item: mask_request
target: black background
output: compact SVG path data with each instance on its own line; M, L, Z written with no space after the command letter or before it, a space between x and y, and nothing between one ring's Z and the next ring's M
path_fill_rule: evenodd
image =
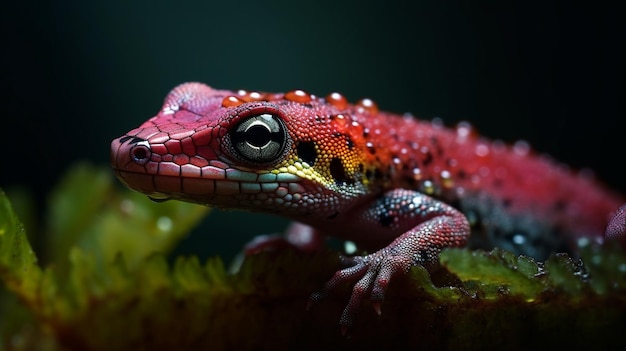
M624 169L625 61L626 26L622 10L597 2L582 4L563 2L433 1L398 2L390 1L276 1L269 3L245 1L73 1L8 2L1 7L2 82L0 186L26 185L43 205L47 192L69 165L81 159L107 165L110 141L155 114L168 90L183 81L201 81L218 88L281 91L300 88L319 95L339 90L352 101L366 96L374 99L382 109L398 112L409 111L422 118L441 117L448 126L462 120L470 121L483 135L511 142L525 138L533 147L577 168L589 167L613 189L626 193ZM241 212L212 214L180 250L202 255L233 252L252 235L283 228L285 222L265 222L265 216L242 217Z

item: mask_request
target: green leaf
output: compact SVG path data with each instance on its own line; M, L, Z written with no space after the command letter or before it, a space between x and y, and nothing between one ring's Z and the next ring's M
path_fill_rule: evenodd
M110 170L91 166L87 164L78 164L70 170L53 193L49 201L50 212L48 218L49 228L47 249L51 250L47 254L51 261L61 265L67 264L67 254L72 246L77 246L95 257L95 265L100 268L121 253L127 265L133 266L155 252L168 253L209 211L208 207L176 201L157 203L149 200L145 195L130 191L119 191L113 182Z
M540 272L539 266L531 258L524 256L518 256L506 251L495 249L489 253L464 249L447 249L441 254L440 263L465 282L475 281L486 294L486 298L496 298L503 294L510 294L523 297L528 300L534 300L545 288L541 280L535 278Z
M31 301L35 299L42 272L37 263L37 259L29 243L23 226L17 218L5 193L0 188L0 275L8 288L15 291L19 290L26 300Z

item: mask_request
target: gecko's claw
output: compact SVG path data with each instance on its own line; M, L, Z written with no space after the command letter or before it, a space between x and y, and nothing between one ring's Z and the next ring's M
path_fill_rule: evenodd
M382 311L381 307L382 303L381 301L373 301L372 304L372 306L374 310L379 316L382 315Z

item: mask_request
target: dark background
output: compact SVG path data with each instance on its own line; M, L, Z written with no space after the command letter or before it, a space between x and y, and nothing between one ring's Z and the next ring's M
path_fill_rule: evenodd
M49 190L68 166L81 159L107 165L110 141L155 114L168 90L183 81L202 81L218 88L281 91L300 88L319 95L339 90L351 100L371 96L382 109L398 112L410 111L422 118L442 117L448 126L466 119L486 136L511 142L527 139L534 149L545 152L577 168L589 167L609 185L625 194L623 121L625 116L625 58L626 28L623 11L598 2L576 5L566 2L544 1L537 5L524 2L451 1L379 2L357 1L276 1L269 3L242 1L73 1L55 3L47 1L9 2L0 9L2 32L2 102L0 187L22 184L30 188L42 205ZM269 222L261 215L246 217L240 213L215 213L184 244L180 251L202 255L232 253L252 235L282 229L285 222Z

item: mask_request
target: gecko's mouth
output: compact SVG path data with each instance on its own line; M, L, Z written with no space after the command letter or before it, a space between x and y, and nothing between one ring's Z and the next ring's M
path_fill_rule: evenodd
M264 171L242 168L234 168L225 160L215 159L195 158L182 154L161 154L152 148L147 140L126 135L112 141L110 162L118 179L127 187L146 195L154 201L161 202L171 199L175 199L203 204L222 205L226 207L248 205L252 207L264 207L298 200L305 191L302 184L303 178L296 174L297 170L287 167L272 171Z
M114 167L114 172L119 181L128 188L146 195L152 200L156 202L162 202L170 199L173 197L166 193L156 190L153 176L148 174L137 172L122 170Z

